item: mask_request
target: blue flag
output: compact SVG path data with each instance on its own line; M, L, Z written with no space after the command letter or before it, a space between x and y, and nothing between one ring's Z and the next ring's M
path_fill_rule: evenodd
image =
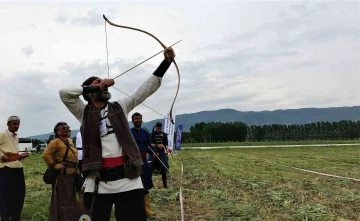
M175 150L180 150L182 138L182 133L183 125L179 125L177 126L176 135L176 143Z

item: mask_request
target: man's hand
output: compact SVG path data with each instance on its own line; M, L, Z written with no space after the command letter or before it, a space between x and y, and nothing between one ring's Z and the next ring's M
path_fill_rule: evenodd
M20 159L23 159L29 156L29 153L24 153L20 154Z
M160 149L164 149L165 148L163 144L158 144L158 146Z
M56 163L55 168L61 170L65 168L65 165L61 163L57 164Z
M164 51L164 56L165 60L169 61L167 62L172 62L174 59L176 55L175 54L174 50L170 47L168 49L167 47Z
M101 91L107 91L109 86L110 88L115 83L113 79L104 79L100 82L99 86Z
M1 161L4 161L8 160L8 156L5 154L1 157Z

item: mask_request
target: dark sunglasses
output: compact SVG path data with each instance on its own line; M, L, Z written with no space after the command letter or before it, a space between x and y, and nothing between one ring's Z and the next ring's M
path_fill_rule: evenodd
M59 130L57 129L61 128L65 130L69 130L71 128L69 126L61 125L59 125L56 130Z

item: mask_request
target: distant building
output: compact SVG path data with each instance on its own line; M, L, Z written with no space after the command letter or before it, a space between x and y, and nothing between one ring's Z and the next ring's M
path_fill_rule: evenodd
M31 152L33 150L32 143L32 139L28 138L19 138L19 152Z

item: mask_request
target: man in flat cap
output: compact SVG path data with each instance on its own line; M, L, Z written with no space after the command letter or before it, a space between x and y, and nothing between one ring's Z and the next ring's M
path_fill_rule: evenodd
M0 207L1 221L19 221L20 217L23 207L25 196L25 181L22 163L21 164L21 160L27 157L29 153L19 153L19 142L17 132L19 128L20 124L20 118L16 116L9 116L7 123L8 129L3 132L0 132Z
M62 101L73 115L77 118L81 125L82 145L83 150L82 171L84 177L87 177L84 183L85 187L84 202L85 207L90 208L93 198L95 196L92 213L92 220L97 221L109 221L113 205L115 204L115 216L117 220L126 220L147 221L144 198L144 189L140 175L143 162L139 149L130 129L127 118L129 113L138 105L159 89L162 79L165 73L170 66L175 56L174 50L170 47L164 50L164 59L152 75L148 77L136 91L130 96L120 99L114 102L109 102L111 95L107 89L115 84L113 79L102 79L98 77L91 77L84 81L82 85L63 89L59 93ZM81 94L87 102L85 105L80 98Z

